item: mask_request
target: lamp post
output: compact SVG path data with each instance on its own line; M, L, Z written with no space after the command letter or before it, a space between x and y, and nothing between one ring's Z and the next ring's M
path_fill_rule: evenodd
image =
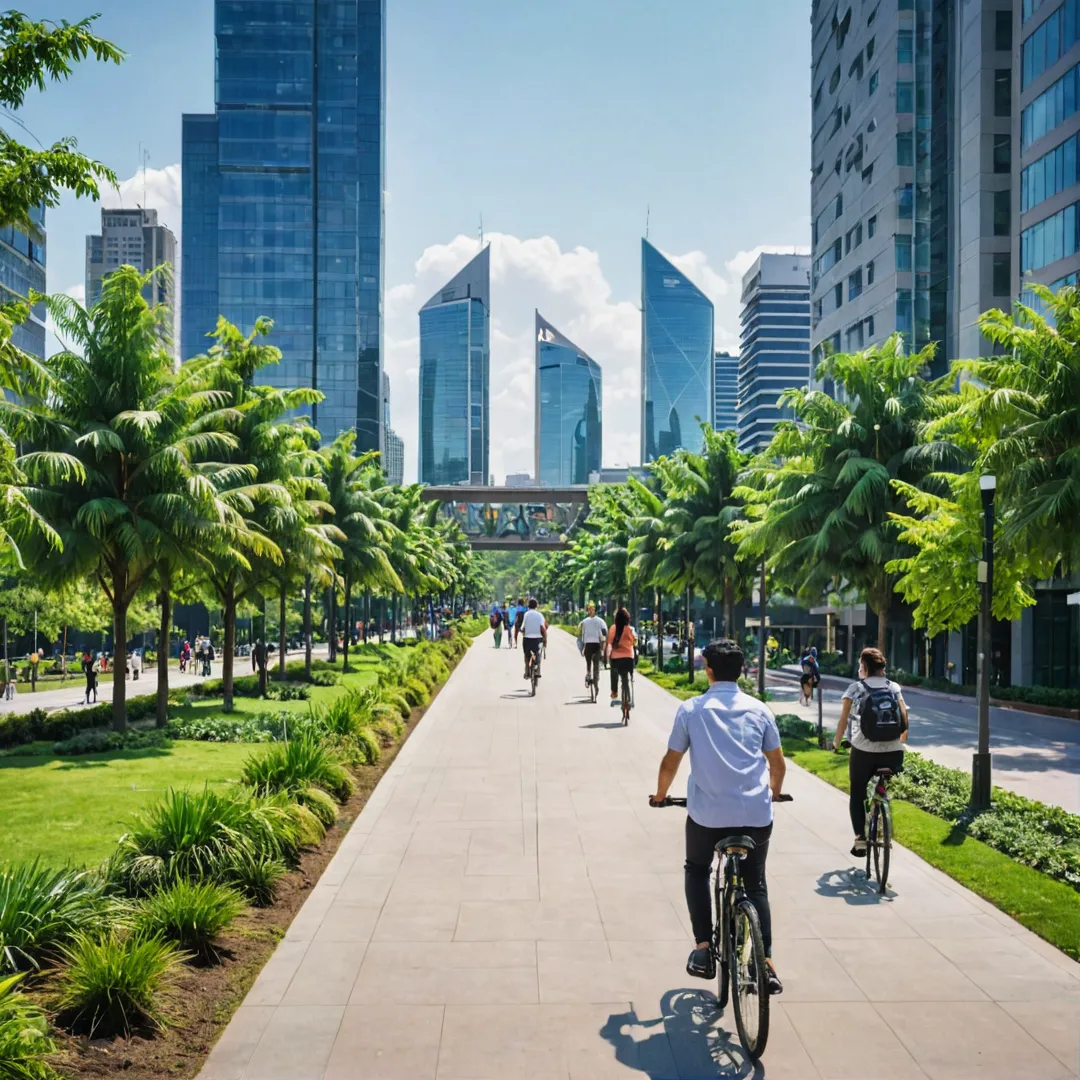
M760 595L760 616L758 650L758 694L764 700L765 689L767 656L767 633L766 622L767 600L767 557L763 554L761 566Z
M988 809L991 803L991 769L989 711L992 622L994 501L997 477L991 475L981 475L979 482L983 511L983 558L979 561L977 576L982 588L982 593L978 621L977 693L978 697L978 746L973 758L970 806L976 811Z

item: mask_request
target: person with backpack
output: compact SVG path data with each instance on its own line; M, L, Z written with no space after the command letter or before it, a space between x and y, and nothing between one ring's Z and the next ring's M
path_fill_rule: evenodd
M850 792L849 809L855 837L851 853L855 857L866 857L866 790L877 769L885 767L896 773L902 772L909 727L907 707L899 685L885 677L886 658L878 648L868 647L860 655L859 680L851 684L843 694L841 714L834 738L834 749L839 751L846 732L850 744L849 771Z
M503 630L504 614L497 601L491 611L489 621L494 637L494 647L497 649L501 647L501 643Z
M800 697L800 705L808 706L811 702L814 692L821 680L816 647L810 646L803 653L800 659L801 672L800 679L801 692Z

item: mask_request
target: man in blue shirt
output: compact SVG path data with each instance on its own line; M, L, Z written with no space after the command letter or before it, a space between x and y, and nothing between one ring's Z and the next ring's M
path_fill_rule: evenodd
M690 750L691 772L687 787L685 893L696 945L686 965L689 975L711 979L715 977L715 963L710 946L713 918L709 885L716 844L725 836L742 834L754 839L756 847L743 860L742 869L748 896L757 910L768 964L770 993L781 993L782 986L771 961L771 920L765 870L773 817L772 801L780 795L786 768L775 718L767 706L739 690L737 682L743 668L743 653L737 644L727 640L710 643L703 651L709 691L684 702L677 711L667 751L660 765L656 795L649 801L661 806L686 752Z

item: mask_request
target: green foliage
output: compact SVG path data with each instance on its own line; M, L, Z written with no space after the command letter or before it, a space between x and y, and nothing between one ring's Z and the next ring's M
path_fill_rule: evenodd
M325 829L332 827L336 822L338 813L338 805L332 796L320 787L309 787L295 793L295 797L300 804L313 814Z
M429 691L427 685L417 677L410 677L401 685L401 691L409 704L413 707L422 707L428 703L429 697Z
M404 693L391 689L385 689L382 695L382 703L398 709L403 720L408 720L411 715L411 706Z
M159 749L168 748L169 741L164 732L156 730L129 730L122 733L114 731L94 730L76 735L69 739L56 742L53 746L53 752L60 756L71 756L120 750Z
M135 912L134 923L136 930L147 938L158 937L174 943L183 950L204 958L214 956L213 941L244 909L244 899L234 889L210 882L188 882L183 880L170 883L152 893L140 902Z
M41 741L50 742L69 739L82 731L97 728L109 723L111 715L111 706L108 702L76 710L61 710L51 713L39 708L24 714L5 713L0 715L0 748L14 747L25 743ZM156 699L152 696L148 695L130 699L128 703L128 716L134 722L154 715Z
M312 786L320 787L342 802L346 801L355 789L355 783L338 756L331 748L312 735L305 733L284 743L277 743L247 760L242 775L243 781L261 794L294 793Z
M170 721L165 732L169 738L217 742L256 743L282 741L310 726L312 720L303 714L283 711L263 712L238 716L222 716L179 718Z
M363 764L372 765L377 763L381 755L381 747L378 737L370 727L364 727L357 733L356 742L359 754Z
M39 1008L28 1000L16 988L22 974L0 979L0 1076L7 1080L53 1080L58 1075L44 1059L55 1050L55 1045L49 1037L47 1020Z
M279 683L270 683L267 688L267 698L272 700L293 701L307 700L311 697L309 687L301 684Z
M248 846L241 846L230 851L220 866L221 880L237 888L256 906L265 907L273 903L281 880L287 873L287 867L283 859L264 851L260 851Z
M70 868L50 869L36 858L30 862L0 867L0 970L15 970L38 967L42 958L54 954L58 947L78 933L93 927L102 919L107 909L102 883L95 873Z
M164 1006L179 969L186 957L176 946L158 937L115 929L100 934L81 934L63 948L65 966L61 968L58 981L58 1005L70 1028L94 1036L129 1035L136 1031L162 1028L166 1021Z

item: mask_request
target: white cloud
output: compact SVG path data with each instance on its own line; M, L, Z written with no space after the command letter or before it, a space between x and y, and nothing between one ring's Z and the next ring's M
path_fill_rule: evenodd
M810 247L803 245L773 245L769 244L758 246L750 250L739 251L733 258L726 261L725 266L728 273L733 279L740 280L760 254L769 253L810 255Z
M171 229L179 241L181 226L181 210L182 192L180 163L175 163L160 169L149 168L139 170L134 176L120 181L116 187L101 189L101 205L105 208L133 208L137 206L158 211L159 223Z

